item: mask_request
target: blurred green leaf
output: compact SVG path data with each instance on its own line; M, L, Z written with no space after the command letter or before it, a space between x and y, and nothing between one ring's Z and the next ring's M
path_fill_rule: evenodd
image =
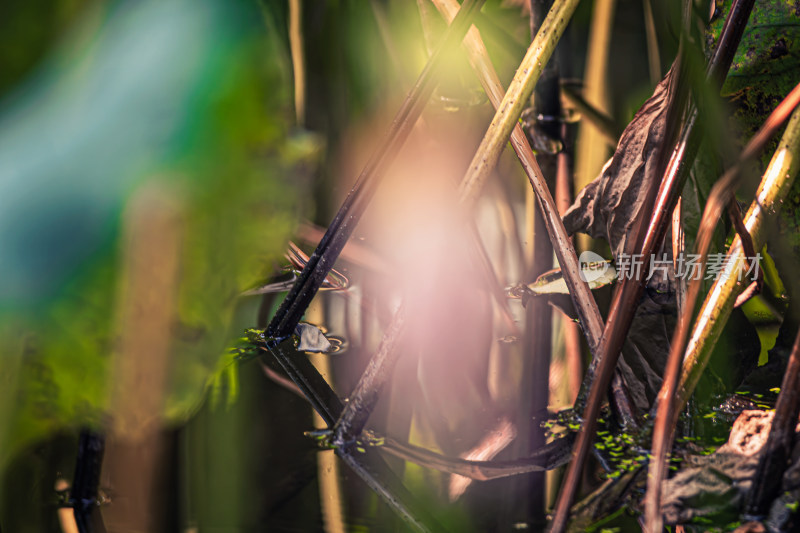
M180 194L183 236L179 258L178 315L174 323L165 416L179 421L196 409L231 334L228 330L239 292L269 275L297 221L297 191L304 186L296 166L313 161L319 151L318 140L308 134L291 134L290 78L285 49L265 28L256 4L203 0L171 0L113 4L100 18L102 24L88 24L0 106L0 282L0 311L7 325L0 332L0 373L4 381L0 427L0 464L23 443L64 426L101 423L112 387L108 372L117 341L119 290L124 283L120 267L122 213L129 201L145 183L162 182ZM235 369L227 371L224 383L235 398L237 384Z

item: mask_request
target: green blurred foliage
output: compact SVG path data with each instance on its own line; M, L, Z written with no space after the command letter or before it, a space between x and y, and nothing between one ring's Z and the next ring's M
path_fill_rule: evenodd
M178 295L178 321L173 327L173 346L165 414L171 420L184 420L198 407L210 376L233 333L228 331L238 293L269 275L297 221L298 193L304 186L295 169L315 157L319 149L314 138L292 132L291 75L285 47L265 25L257 3L243 2L169 0L144 2L121 2L84 11L69 40L0 103L0 249L0 312L4 326L0 335L0 373L3 383L0 401L0 465L24 444L65 427L100 423L108 406L110 361L115 348L120 285L121 219L128 202L145 184L158 182L179 193L183 220Z
M750 136L762 125L764 119L798 82L797 72L800 67L800 28L797 24L800 9L794 0L760 0L756 3L722 91L723 96L730 99L734 106L734 118L736 127L743 135ZM712 23L709 35L716 40L722 27L730 5L726 2L722 15Z
M789 0L757 0L721 92L724 104L709 94L704 95L699 124L704 133L704 142L695 164L692 183L687 183L684 193L684 203L687 246L691 249L706 199L713 185L726 169L734 163L741 149L755 132L761 127L769 114L800 80L796 74L800 69L800 29L796 23L798 14L796 2ZM777 145L777 135L762 153L759 164L753 165L737 196L747 205L752 200L755 188ZM732 2L726 1L707 29L705 47L706 59L711 57ZM725 234L718 232L715 245L718 251L724 244ZM793 218L798 209L784 207L783 216Z

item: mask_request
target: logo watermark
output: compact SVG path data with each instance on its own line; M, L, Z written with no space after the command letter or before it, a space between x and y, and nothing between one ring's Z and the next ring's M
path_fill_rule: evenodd
M641 279L645 273L644 280L650 280L658 271L666 278L670 268L674 269L675 278L679 279L694 280L703 279L708 280L729 279L735 275L738 280L749 279L755 281L758 277L762 257L759 252L753 257L746 257L746 268L736 268L736 257L730 257L724 253L714 253L708 255L705 267L705 275L702 271L701 258L700 254L688 254L680 255L674 263L664 253L659 259L655 254L651 255L649 262L645 261L642 254L620 254L616 262L618 279ZM584 252L581 256L582 263L584 254L592 252Z
M581 253L579 257L580 267L580 276L582 280L588 283L598 280L604 277L609 269L611 268L610 263L597 253L588 250Z

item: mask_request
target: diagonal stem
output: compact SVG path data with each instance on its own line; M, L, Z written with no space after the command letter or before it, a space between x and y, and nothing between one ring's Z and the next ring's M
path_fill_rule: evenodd
M398 152L424 108L447 59L447 53L461 42L475 14L479 11L485 0L465 0L456 21L448 29L440 45L430 59L396 116L387 134L362 171L355 184L340 208L318 246L267 328L267 336L282 339L291 334L324 280L361 217L376 188L378 180Z
M715 222L725 204L726 196L730 195L742 166L742 162L756 155L764 146L769 137L764 135L765 131L775 134L788 117L789 122L777 149L763 177L754 201L745 217L745 226L751 236L755 250L763 244L763 219L768 213L772 213L788 194L788 188L798 171L798 152L800 144L800 112L796 108L800 103L800 83L779 105L744 150L739 163L726 172L713 188L704 212L697 241L697 250L703 255L707 250ZM713 285L699 314L684 358L680 385L677 393L681 408L687 402L707 361L707 354L703 355L704 350L709 351L708 343L714 344L719 333L718 328L724 324L730 311L728 304L733 302L730 290L725 287L732 281L718 279ZM744 253L741 239L736 237L728 253L729 258ZM709 323L709 331L705 332L701 329Z
M589 286L580 276L580 267L577 255L561 219L540 167L521 127L514 122L511 131L511 144L519 159L535 193L544 217L545 224L578 314L591 350L595 350L600 341L603 329L602 318ZM477 30L472 28L464 42L470 62L492 103L498 111L502 108L504 91L498 76L489 58L488 53ZM448 20L452 20L457 6L456 0L433 0L437 7ZM538 78L534 77L531 81L534 85ZM539 43L535 40L531 48ZM499 119L496 117L493 124Z
M342 411L341 401L307 358L278 344L291 334L324 280L361 217L376 187L377 178L383 173L406 139L430 96L446 59L447 53L458 45L469 27L471 20L486 0L465 0L455 22L447 31L440 45L429 61L395 118L382 143L367 164L314 252L266 330L267 348L273 354L290 377L294 381L328 425L333 425ZM379 457L372 460L379 463L381 474L345 450L341 448L337 453L395 512L415 529L422 531L427 530L417 518L422 511L415 505L415 513L410 512L413 499Z
M566 99L572 104L581 115L582 120L586 120L592 124L602 135L604 139L611 147L615 147L621 135L621 132L614 122L613 119L592 105L580 94L572 88L566 85L562 85L561 92Z
M424 532L429 530L426 523L436 530L441 529L434 517L430 516L408 491L380 456L374 453L356 455L350 448L338 448L336 453L355 473L393 509L395 513L415 530ZM344 408L341 401L304 354L296 352L291 345L291 340L287 340L280 344L268 343L268 349L278 360L312 406L329 426L333 425Z
M727 205L727 210L733 226L742 243L745 257L749 258L751 268L756 267L752 262L756 261L756 251L753 239L746 227L738 204L735 197L731 197ZM763 284L764 275L763 270L756 268L757 275L755 280L738 296L733 307L739 307L751 298L760 292Z
M354 442L361 433L378 400L379 394L388 380L400 354L397 348L406 320L406 315L403 302L401 303L384 335L377 351L370 360L341 414L333 427L333 444L338 447L346 447Z
M561 268L591 352L595 357L603 332L603 321L599 309L586 281L581 278L581 270L572 241L567 233L532 149L521 127L517 123L511 132L511 143L533 188L549 236ZM505 92L477 29L471 28L464 42L470 62L495 109L500 110ZM616 373L612 382L613 401L617 411L628 427L637 427L637 416L628 396L623 381ZM448 20L452 20L457 9L456 0L433 0L437 7Z
M512 144L517 152L540 200L548 230L560 261L571 274L567 275L568 283L573 285L572 292L580 300L576 305L585 317L582 323L592 332L588 336L592 347L598 343L602 330L602 320L595 301L585 281L579 278L580 271L576 255L532 151L518 123L512 131ZM377 352L370 360L341 416L334 426L334 443L342 445L352 441L360 434L377 400L378 394L388 379L399 356L395 348L404 319L402 305L395 314ZM499 108L503 93L502 86L492 66L480 36L475 28L471 28L465 41L471 62L495 107ZM436 0L435 5L454 25L457 21L458 4L453 0ZM543 38L537 36L530 48L541 47ZM547 46L551 54L558 36L548 35L554 41ZM539 76L535 76L529 80L532 88ZM462 205L471 199L467 196L461 196ZM539 55L539 59L546 61L549 55L543 57Z
M472 479L484 481L533 472L541 472L554 469L568 462L570 458L570 447L575 434L568 434L567 436L553 441L535 451L529 456L521 459L482 461L447 457L423 448L406 443L402 443L389 438L384 438L384 444L379 447L388 453L407 461L440 471L462 476Z

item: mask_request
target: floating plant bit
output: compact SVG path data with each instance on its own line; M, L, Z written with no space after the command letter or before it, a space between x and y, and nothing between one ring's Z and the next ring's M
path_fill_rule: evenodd
M333 345L320 328L311 324L305 323L299 323L295 329L295 334L298 339L295 347L299 351L317 353L329 352Z
M334 449L337 447L333 445L332 440L333 432L328 428L304 431L304 435L312 439L316 442L317 446L323 449Z
M520 284L506 288L507 297L514 299L522 299L524 303L530 296L553 294L569 294L561 269L554 269L540 275L535 282L527 285ZM580 275L588 284L590 289L598 289L611 283L617 278L617 272L609 260L587 262L581 261L581 270ZM585 254L581 254L582 259Z

